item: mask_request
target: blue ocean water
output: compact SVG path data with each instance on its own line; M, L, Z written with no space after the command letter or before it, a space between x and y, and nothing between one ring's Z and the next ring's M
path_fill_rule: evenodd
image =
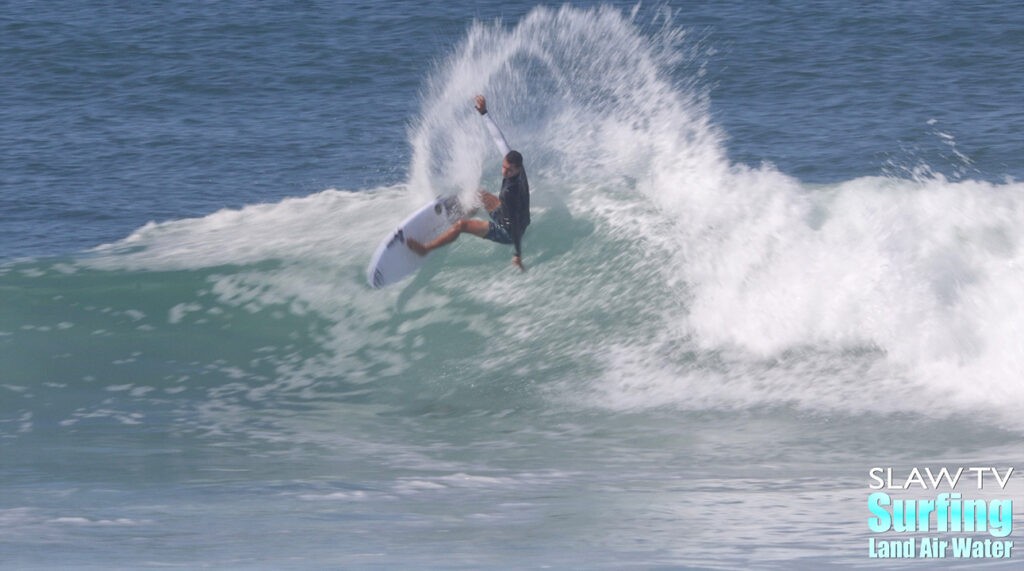
M869 565L865 519L870 467L1020 465L1024 307L1020 302L1024 208L1024 8L1014 3L672 2L664 4L394 3L96 2L4 3L0 16L0 567L151 567L804 567ZM475 93L486 93L492 114L525 157L535 203L522 276L510 267L508 249L468 238L433 256L417 276L389 290L368 288L364 269L376 245L398 221L434 194L498 188L501 163L471 105ZM1003 495L1021 500L1016 478Z

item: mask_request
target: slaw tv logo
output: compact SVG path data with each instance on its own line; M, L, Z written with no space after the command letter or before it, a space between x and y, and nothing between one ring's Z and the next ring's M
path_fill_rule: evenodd
M1013 501L1003 494L1014 472L1013 467L1003 469L987 466L931 469L913 467L903 479L893 467L873 467L869 471L871 493L868 498L868 529L875 534L868 539L868 557L880 559L994 559L1011 558L1014 542L1007 539L1013 532ZM895 498L889 492L894 491L919 490L930 493L927 497ZM997 498L967 497L981 494L987 489L998 487L1001 495Z

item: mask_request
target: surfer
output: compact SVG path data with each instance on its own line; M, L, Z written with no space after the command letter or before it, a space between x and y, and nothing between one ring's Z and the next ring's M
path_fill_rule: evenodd
M490 217L489 221L464 218L459 220L432 242L423 244L409 237L406 242L410 249L422 256L435 249L453 242L461 233L467 233L499 243L513 245L515 252L512 263L522 271L526 271L521 259L521 239L530 222L529 205L529 185L523 166L523 157L518 151L510 150L501 131L487 113L486 101L483 95L477 95L475 99L476 109L482 117L489 132L503 155L502 172L503 179L501 189L498 196L479 190L479 196Z

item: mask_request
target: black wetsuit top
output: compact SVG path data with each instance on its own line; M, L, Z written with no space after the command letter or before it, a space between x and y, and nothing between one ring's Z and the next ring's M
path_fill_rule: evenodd
M519 174L512 177L503 179L499 197L501 204L491 216L496 220L509 232L513 239L516 256L521 256L521 239L527 227L530 223L529 200L529 185L525 170L521 170Z

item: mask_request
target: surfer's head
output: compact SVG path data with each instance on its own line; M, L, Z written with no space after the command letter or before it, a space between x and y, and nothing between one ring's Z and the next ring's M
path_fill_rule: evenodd
M518 175L523 170L523 157L518 151L512 150L504 158L502 168L502 172L503 178L510 178Z

